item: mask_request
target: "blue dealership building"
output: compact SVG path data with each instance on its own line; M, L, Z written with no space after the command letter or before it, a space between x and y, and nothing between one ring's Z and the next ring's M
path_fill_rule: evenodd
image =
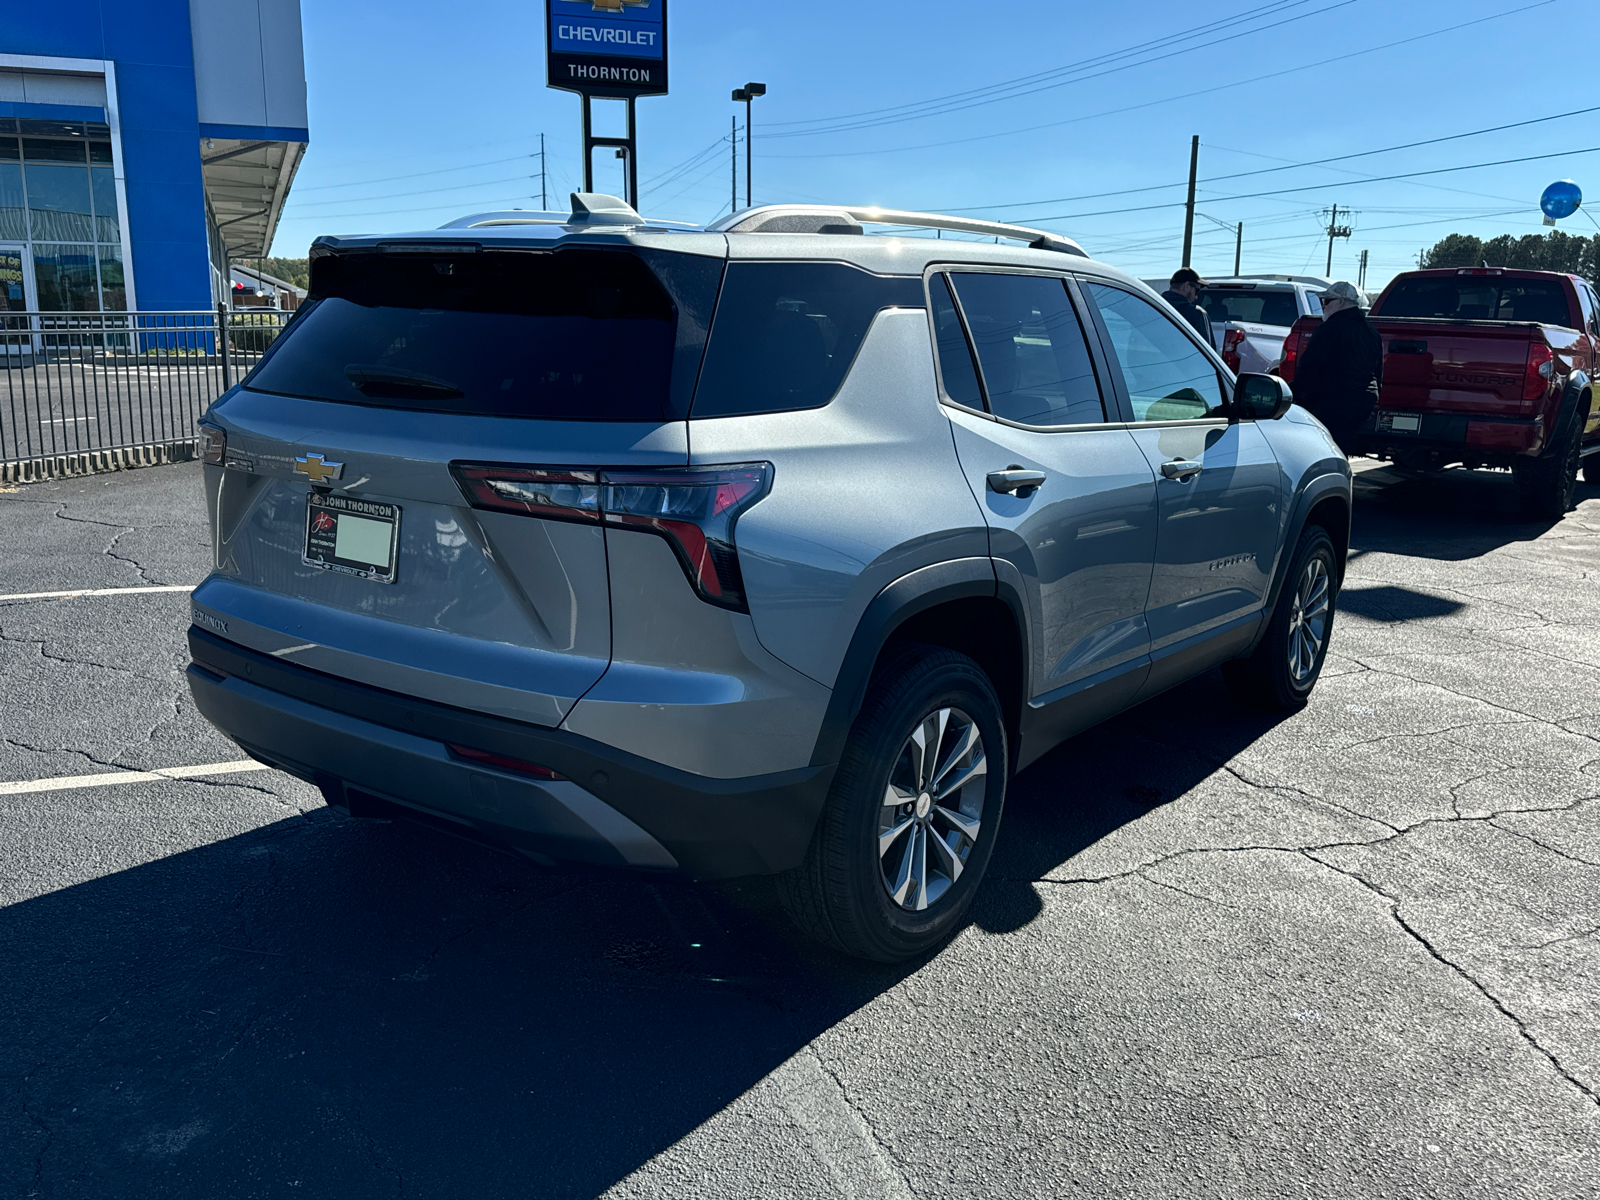
M266 255L295 174L309 141L299 0L0 0L0 312L189 311L213 308L230 294L230 261Z

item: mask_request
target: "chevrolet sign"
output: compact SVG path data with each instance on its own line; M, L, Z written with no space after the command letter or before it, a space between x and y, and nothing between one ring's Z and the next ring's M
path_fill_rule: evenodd
M666 0L547 0L547 80L549 87L603 97L623 97L667 93Z

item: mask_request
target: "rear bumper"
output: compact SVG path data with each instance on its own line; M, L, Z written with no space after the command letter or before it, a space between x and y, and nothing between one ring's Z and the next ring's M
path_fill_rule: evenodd
M713 779L669 768L574 734L407 697L291 664L191 626L189 684L197 706L205 717L254 757L318 785L330 803L358 815L397 815L508 846L534 858L679 873L702 879L773 873L793 868L803 859L835 769L829 765L741 779ZM449 743L548 767L566 779L548 782L462 760L451 753Z
M1364 426L1359 435L1366 449L1397 454L1419 450L1446 452L1484 457L1537 455L1545 444L1546 432L1543 419L1484 417L1451 413L1424 412L1419 413L1420 427L1416 432L1380 431L1376 429L1377 412ZM1415 410L1384 410L1381 405L1379 411L1407 411L1408 415Z

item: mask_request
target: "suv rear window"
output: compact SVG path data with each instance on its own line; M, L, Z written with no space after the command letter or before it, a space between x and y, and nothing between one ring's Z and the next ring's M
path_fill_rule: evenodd
M1288 327L1293 325L1300 315L1293 288L1267 290L1246 288L1217 288L1202 289L1198 301L1211 321L1219 323L1233 322L1252 323Z
M840 386L877 312L886 306L923 307L925 303L921 278L880 276L847 264L824 262L736 262L728 267L692 412L694 418L746 415L814 408L827 404Z
M675 343L687 340L688 386L703 343L705 316L722 264L715 259L673 264L676 273L708 276L690 289L706 295L699 320L683 313L638 253L573 248L552 252L366 253L325 256L315 260L310 301L244 384L252 390L313 399L439 412L549 419L653 422L683 415L688 387L674 388Z
M1504 279L1491 276L1463 276L1459 277L1422 277L1398 280L1383 301L1379 316L1528 321L1567 327L1570 322L1568 297L1559 280Z

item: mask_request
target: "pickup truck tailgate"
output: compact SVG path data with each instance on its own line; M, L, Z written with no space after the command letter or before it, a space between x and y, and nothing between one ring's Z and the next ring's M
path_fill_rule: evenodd
M1485 415L1520 416L1532 414L1539 406L1539 399L1523 400L1529 350L1539 327L1530 325L1444 323L1440 321L1375 318L1373 322L1384 343L1384 370L1380 407L1468 412Z

